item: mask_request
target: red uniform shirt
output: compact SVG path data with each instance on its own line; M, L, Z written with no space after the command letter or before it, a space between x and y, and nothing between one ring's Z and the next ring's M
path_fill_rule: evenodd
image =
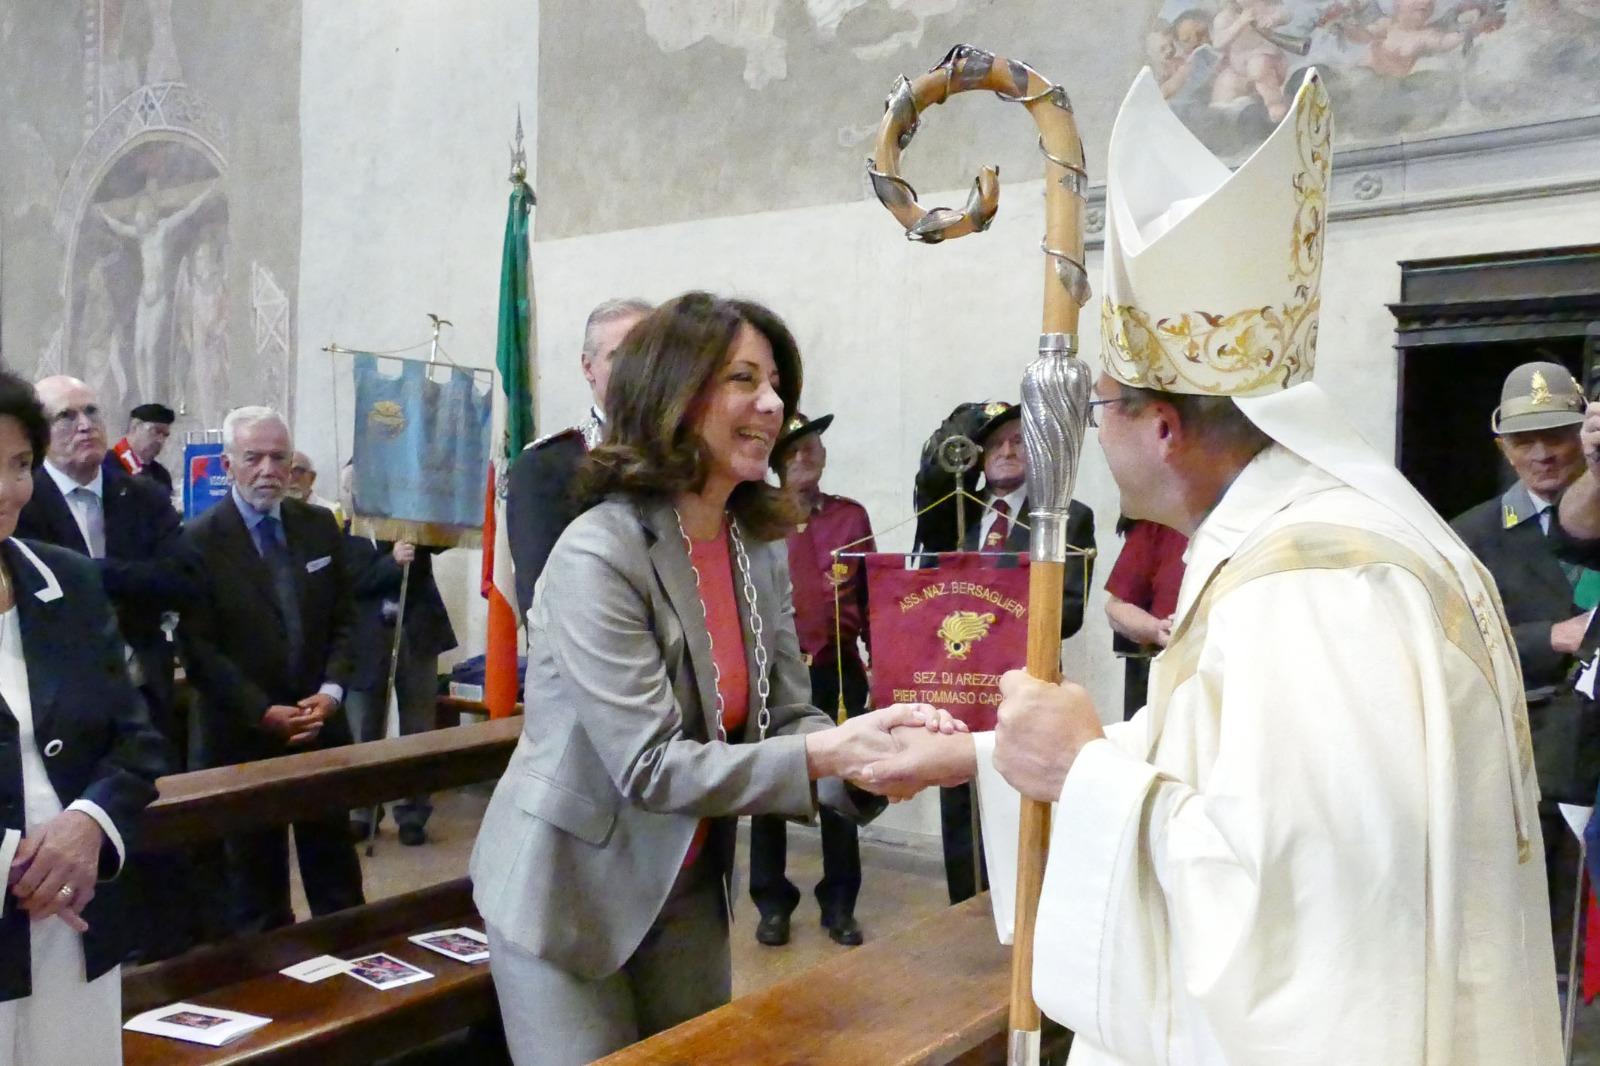
M860 557L833 559L832 552L848 544L850 553L875 551L870 523L865 507L851 499L823 493L819 506L787 540L796 629L801 650L812 662L833 648L836 640L835 593L837 588L838 610L837 634L845 650L854 649L866 630L866 590L864 562Z
M1121 552L1106 584L1107 591L1119 599L1144 609L1158 619L1165 619L1174 613L1185 568L1183 555L1187 547L1187 538L1180 532L1154 522L1137 521L1128 532Z
M122 438L114 445L112 452L121 464L130 474L137 475L141 473L145 465L132 450L130 442L126 438Z

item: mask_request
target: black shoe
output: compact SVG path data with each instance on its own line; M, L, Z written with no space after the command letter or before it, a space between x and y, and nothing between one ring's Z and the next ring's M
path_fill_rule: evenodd
M777 913L769 913L761 916L755 932L755 938L759 944L770 946L782 946L790 941L790 919L787 914Z
M864 934L859 924L852 915L830 918L825 916L822 923L831 940L843 946L860 946L864 941Z
M356 843L365 843L374 836L384 820L386 812L381 805L374 808L358 808L350 812L349 829L352 841Z
M401 844L405 846L414 847L423 845L428 840L423 826L415 824L406 824L399 827L398 836Z

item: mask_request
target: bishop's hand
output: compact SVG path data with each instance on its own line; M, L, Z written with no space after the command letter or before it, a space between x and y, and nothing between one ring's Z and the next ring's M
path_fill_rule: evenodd
M941 735L952 735L966 731L967 727L946 712L925 704L898 704L857 716L836 727L806 734L806 751L809 776L813 779L837 777L856 782L862 781L868 766L898 753L902 745L895 734L908 728Z
M1080 686L1069 682L1054 684L1036 679L1022 670L1013 670L1002 675L1000 687L1004 698L999 706L993 764L1003 777L1025 797L1051 803L1058 799L1068 771L1083 746L1105 735L1090 694Z

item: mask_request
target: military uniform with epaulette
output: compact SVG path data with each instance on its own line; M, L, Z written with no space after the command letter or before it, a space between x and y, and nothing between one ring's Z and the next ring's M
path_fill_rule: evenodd
M511 465L506 506L507 534L513 561L519 613L525 616L532 603L534 587L559 536L580 511L573 492L577 469L588 450L599 443L603 427L598 411L592 409L589 418L578 424L530 443Z

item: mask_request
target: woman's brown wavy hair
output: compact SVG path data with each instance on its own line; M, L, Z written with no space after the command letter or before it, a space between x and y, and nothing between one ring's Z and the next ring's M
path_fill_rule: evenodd
M780 317L760 304L693 291L666 302L635 325L614 352L605 403L605 437L587 456L578 470L577 499L584 508L611 494L666 500L703 489L710 463L692 426L706 391L727 361L741 325L747 323L763 335L771 347L779 379L777 391L784 405L783 425L796 413L802 384L802 362L795 339ZM791 530L798 516L782 490L762 482L743 482L734 489L727 506L747 531L762 540L779 540Z

